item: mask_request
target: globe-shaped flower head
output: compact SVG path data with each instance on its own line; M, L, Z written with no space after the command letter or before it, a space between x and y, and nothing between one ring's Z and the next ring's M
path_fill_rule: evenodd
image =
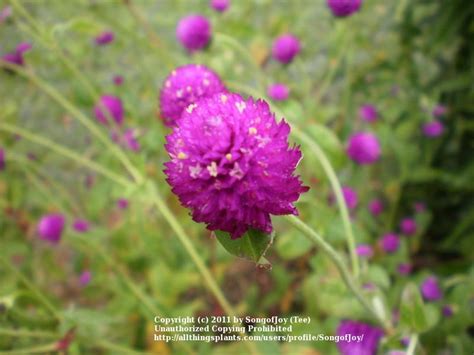
M420 289L421 287L421 292L424 299L428 301L436 301L442 298L443 294L443 293L439 285L438 280L435 276L430 276L423 280Z
M54 213L56 214L49 214L42 217L39 222L37 227L37 231L40 238L41 239L53 244L57 244L60 240L64 227L65 223L65 219L63 215Z
M178 39L185 48L191 52L202 49L207 46L210 40L212 31L211 26L208 20L204 16L200 15L190 15L181 19L178 23L176 31L176 35Z
M352 135L349 139L347 147L347 153L350 159L359 164L362 165L372 164L378 160L381 154L380 144L377 138L374 134L367 132L360 132Z
M298 38L291 34L285 34L275 39L272 49L272 54L274 59L284 64L289 64L300 51L301 47Z
M228 8L230 4L230 0L210 0L210 4L212 8L218 12L225 12Z
M289 91L288 87L284 84L280 83L277 83L270 85L267 90L267 93L270 98L276 101L283 101L287 99L289 95Z
M331 10L334 16L339 17L345 17L350 15L359 10L360 7L362 3L362 0L327 0L327 4L328 6Z
M411 236L415 234L416 234L417 229L417 225L415 220L413 218L407 217L405 218L403 218L400 223L400 229L403 234L407 236Z
M121 99L112 95L104 95L100 97L99 102L95 105L94 109L94 113L97 120L101 123L105 125L109 124L111 119L113 119L117 125L121 125L123 121L124 111Z
M352 336L358 336L363 335L362 341L358 342L354 341L349 341L346 339L340 341L336 344L339 350L341 355L376 355L378 346L380 340L383 336L383 330L379 328L360 322L352 320L343 320L339 325L336 333L340 336L345 336L349 334Z
M165 80L160 95L160 102L161 114L166 124L170 126L174 125L176 120L180 117L183 110L191 104L203 98L209 97L226 90L224 85L217 74L209 68L201 65L190 64L176 68Z
M365 121L371 123L377 121L378 117L378 112L375 106L368 104L364 104L366 105L362 105L359 109L359 116Z
M389 253L393 253L397 251L399 247L400 242L399 238L396 234L392 233L388 233L384 235L383 235L381 239L379 239L379 245L385 252Z
M191 105L186 108L173 131L167 138L166 148L171 160L165 164L167 180L183 205L191 210L193 221L206 223L209 230L220 230L230 233L233 239L241 237L248 229L256 229L269 234L272 230L270 214L276 215L298 214L293 204L308 188L303 186L298 176L294 176L295 169L302 156L298 147L289 147L288 138L290 127L284 120L277 123L266 102L252 98L246 99L237 94L227 93L220 93Z
M425 136L431 138L435 138L443 134L444 130L444 126L441 121L435 119L429 122L425 123L422 127L422 131Z

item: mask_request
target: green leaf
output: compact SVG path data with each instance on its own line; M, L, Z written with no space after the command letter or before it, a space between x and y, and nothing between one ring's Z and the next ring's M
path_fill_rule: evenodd
M400 321L401 325L417 333L421 333L429 329L430 325L424 303L417 287L414 283L409 283L405 288L402 293L401 305L400 312Z
M325 126L318 124L307 125L308 132L320 146L322 149L328 156L331 162L336 168L342 166L345 160L345 156L344 149L342 144L334 132Z
M215 231L216 238L229 253L238 257L249 259L259 264L261 263L266 264L269 262L263 257L270 246L273 242L274 234L266 234L258 230L250 229L241 237L237 239L231 239L230 235L226 232L220 231Z

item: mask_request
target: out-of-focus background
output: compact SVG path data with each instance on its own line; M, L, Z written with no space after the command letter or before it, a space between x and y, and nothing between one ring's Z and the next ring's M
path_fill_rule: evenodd
M70 354L141 352L164 354L196 353L236 354L248 351L242 343L166 343L153 341L153 316L222 315L226 313L203 281L200 272L163 214L153 206L146 184L125 186L114 181L128 178L126 170L111 147L116 147L136 169L155 186L237 314L257 316L311 316L311 324L295 326L293 334L334 334L342 320L354 320L376 325L345 286L332 262L299 232L276 216L273 220L276 239L266 255L272 266L263 267L228 254L204 226L193 221L166 184L162 170L168 156L163 146L165 137L171 130L162 123L157 96L165 78L174 68L187 63L202 63L219 74L229 90L256 97L266 97L268 85L279 82L290 88L288 100L270 102L292 125L305 131L324 149L342 185L357 193L357 201L348 209L356 243L373 247L372 257L361 257L361 281L367 294L377 296L394 329L377 345L380 354L407 349L407 336L419 334L419 354L472 354L474 285L472 263L474 252L473 80L474 76L473 4L462 0L440 1L364 1L359 11L345 18L336 18L324 0L232 1L225 12L216 12L207 1L175 0L72 0L0 1L0 54L5 62L0 73L0 231L0 350L45 353L68 349ZM319 162L305 143L290 135L290 141L301 145L304 156L297 170L310 191L301 196L297 204L302 219L319 233L344 256L348 256L344 227L327 178ZM203 14L213 26L209 47L191 54L175 39L178 20L192 13ZM97 124L94 110L98 97L105 94L117 96L123 102L123 128L133 138L123 141L115 139L111 128ZM346 154L347 141L353 132L370 131L378 137L382 151L380 160L369 166L357 165ZM336 343L330 342L256 343L261 354L338 354ZM301 51L288 66L275 61L270 54L274 38L289 31L301 41ZM38 237L38 224L42 216L57 212L65 216L65 228L58 243L50 243ZM389 232L396 233L400 243L395 251L387 251L380 239ZM441 295L432 299L424 294L422 285L434 278ZM406 289L421 291L411 308L402 310ZM360 109L363 105L372 105L378 113L373 123L363 119ZM91 162L114 173L111 179L90 167ZM430 135L425 126L435 121L441 129ZM402 221L408 219L415 225L415 232L404 230ZM22 61L13 64L3 56L17 53ZM30 50L17 52L20 43L32 44ZM105 138L105 144L91 131L90 126ZM374 200L378 201L381 211L372 209Z

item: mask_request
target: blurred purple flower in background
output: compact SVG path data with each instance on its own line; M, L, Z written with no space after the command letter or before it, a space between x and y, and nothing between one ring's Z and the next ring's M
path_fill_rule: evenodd
M278 61L284 64L289 64L300 51L301 47L300 42L297 37L291 34L284 34L275 39L273 43L272 52L273 58Z
M210 3L211 7L215 10L219 12L225 12L228 8L230 4L230 0L211 0Z
M377 110L375 106L368 104L364 104L366 105L362 105L359 109L359 115L364 121L369 122L375 122L378 118L378 114Z
M429 276L422 282L421 287L420 287L423 298L427 301L434 301L438 300L442 298L442 291L439 286L438 279L434 276Z
M422 130L423 134L427 137L434 138L439 136L443 134L444 130L444 126L441 121L437 120L433 120L429 122L424 124L423 123Z
M289 91L288 87L284 84L280 83L270 84L267 90L267 93L269 97L273 100L278 101L283 101L287 99L289 95Z
M90 282L92 278L92 275L90 271L88 270L84 270L79 277L79 284L84 287L85 286L87 286Z
M176 31L176 35L179 41L185 48L191 52L202 49L207 46L211 38L212 32L211 25L207 18L201 15L190 15L181 19L178 23Z
M435 106L432 111L432 115L437 118L438 118L445 115L447 112L447 107L443 105L439 104Z
M90 227L89 222L83 219L76 219L73 223L73 229L78 232L81 233L87 232L89 229Z
M362 257L370 258L373 256L374 252L374 251L371 245L367 244L359 244L356 248L356 254Z
M113 32L111 31L103 31L103 32L96 36L95 39L95 43L100 46L106 45L114 41L115 36Z
M403 218L400 223L400 229L402 233L403 234L407 236L411 236L415 234L416 234L417 229L417 225L415 220L413 218L407 217L405 218Z
M375 355L377 352L379 342L383 335L383 330L377 327L357 321L349 320L342 320L339 325L336 332L337 336L344 336L348 334L351 336L363 336L362 341L360 342L342 340L337 343L336 344L339 350L342 355Z
M65 224L65 220L64 216L60 214L55 213L53 214L44 215L40 220L37 227L37 231L40 239L44 240L53 244L59 243Z
M113 77L113 81L114 85L119 86L123 84L124 80L123 76L121 75L116 75Z
M359 132L350 136L347 146L346 150L349 158L358 164L363 165L371 164L377 161L380 157L381 153L381 149L380 144L376 136L369 132Z
M94 113L97 120L101 123L105 125L109 125L109 118L111 118L115 121L117 125L122 125L124 117L124 112L123 105L121 99L115 96L111 95L103 95L95 106L94 109Z
M454 312L453 313L453 308L449 305L444 305L442 308L442 313L444 317L448 318L453 316Z
M5 152L1 147L0 149L0 171L3 171L4 170L6 166L5 157Z
M396 234L392 233L388 233L384 235L379 240L379 245L385 252L389 253L393 253L397 251L399 247L400 242L399 238Z
M373 216L377 216L381 214L384 210L384 206L383 202L379 199L373 199L373 200L369 202L369 207L368 207L370 212Z
M357 11L358 11L361 6L362 2L362 0L327 0L327 4L328 6L331 10L334 16L339 17L345 17L350 15Z
M137 139L137 134L136 129L130 128L129 128L124 133L122 138L126 148L132 151L137 152L140 150L140 145Z
M122 209L127 209L129 205L129 204L128 200L124 198L121 198L117 200L117 206L118 208L124 210Z
M349 209L353 209L357 207L358 203L358 196L357 192L350 187L346 186L345 185L342 189L343 196L347 206Z
M206 223L209 230L220 230L230 233L233 239L241 237L250 227L268 233L273 230L270 215L298 214L297 209L293 204L308 188L303 186L299 177L293 174L302 155L298 147L289 147L288 140L290 126L284 121L277 122L267 103L262 100L246 99L237 94L229 93L220 93L191 105L184 112L172 133L167 136L166 148L171 160L165 163L167 180L183 206L191 209L193 221Z
M17 46L14 52L11 52L6 54L1 57L3 61L8 62L8 63L17 65L22 66L24 65L24 59L23 54L28 51L31 50L32 46L29 42L23 42L18 45Z
M160 92L160 106L161 114L166 125L173 126L180 117L184 109L190 105L203 98L209 97L220 92L226 91L225 87L218 75L210 69L202 65L189 64L177 68L165 79L164 84Z
M423 202L416 202L413 207L414 207L416 213L421 213L426 211L426 204Z
M3 7L1 11L0 9L0 23L6 22L5 21L9 18L10 18L12 14L12 10L11 6L7 5Z
M408 263L401 263L397 266L397 270L400 275L405 275L403 276L410 274L412 270L412 265Z

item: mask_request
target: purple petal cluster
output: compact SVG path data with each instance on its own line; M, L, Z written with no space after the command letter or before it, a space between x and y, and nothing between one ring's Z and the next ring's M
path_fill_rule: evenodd
M31 43L25 42L21 42L15 49L15 51L6 54L1 57L2 60L8 63L17 65L22 66L24 65L24 58L23 56L25 52L29 51L32 47Z
M371 164L377 161L380 157L381 153L381 149L380 144L376 136L369 132L359 132L352 135L349 139L346 151L350 159L351 159L358 164L363 165Z
M380 339L382 338L384 334L382 329L360 322L352 320L342 320L339 325L336 332L337 336L344 336L348 334L352 336L359 336L363 335L363 339L361 342L357 342L344 340L338 342L337 347L342 355L376 355Z
M407 217L403 219L402 219L400 223L400 229L403 234L407 236L411 236L415 234L416 234L417 229L417 225L415 220L412 218Z
M374 251L371 245L367 244L359 244L356 248L356 254L362 257L370 258L373 256L374 252Z
M269 97L273 100L278 101L283 101L287 99L289 95L289 91L288 87L284 84L280 83L277 83L270 85L267 90L267 93Z
M422 127L422 131L425 136L430 138L434 138L439 136L443 134L444 130L444 126L441 121L435 119L429 122L424 124Z
M5 159L6 161L5 156L5 152L1 147L0 149L0 171L3 171L5 168L6 164Z
M345 17L350 15L359 10L361 6L362 2L362 0L327 0L327 4L328 6L331 10L334 16L339 17Z
M424 299L428 301L434 301L438 300L442 298L442 291L439 286L438 279L434 276L429 276L422 282L421 287L421 292Z
M97 120L101 123L105 125L109 125L110 117L114 120L117 125L121 125L123 123L124 115L124 110L123 105L121 99L115 96L111 95L102 95L98 102L94 108L94 113Z
M245 99L238 94L228 93L221 93L188 106L171 134L167 136L166 148L171 160L165 164L167 180L183 206L190 209L194 221L206 223L209 230L220 230L230 233L232 238L239 238L250 228L269 233L273 230L270 215L298 214L293 203L309 188L303 186L298 176L293 175L296 167L302 156L299 147L289 147L288 140L290 126L283 120L278 123L265 100Z
M124 81L124 77L121 75L116 75L113 77L113 81L114 85L119 86L121 86L122 85Z
M443 105L439 104L435 106L432 111L432 115L437 118L438 118L445 115L447 112L447 107Z
M377 216L381 214L384 210L384 206L383 202L379 199L373 199L373 200L369 202L369 209L370 213L374 216Z
M95 39L95 44L101 46L106 45L114 41L115 36L113 32L111 31L103 31L103 32L96 36Z
M210 23L207 18L201 15L190 15L181 19L178 23L176 31L176 35L179 41L185 48L191 52L202 49L207 46L211 38L212 31Z
M300 42L297 37L291 34L284 34L275 39L274 43L273 41L272 54L274 59L284 64L289 64L300 51L301 47Z
M89 230L90 226L88 221L83 219L76 219L73 223L73 228L76 232L83 233L87 232Z
M216 73L203 65L190 64L176 68L165 80L160 93L160 104L161 114L166 125L173 126L180 117L185 108L199 100L227 90Z
M353 209L357 207L358 203L358 196L357 192L350 187L346 186L345 185L342 189L343 196L347 206L349 209Z
M84 271L83 271L79 277L79 284L84 287L85 286L87 286L90 282L92 278L92 273L88 270Z
M128 200L124 198L121 198L117 200L117 207L122 210L127 209L129 205L129 201Z
M396 234L392 233L388 233L384 235L383 235L381 239L379 241L379 245L385 252L389 253L393 253L397 251L399 247L400 242L399 238Z
M57 214L49 214L42 217L39 222L37 226L37 232L40 238L41 239L53 244L59 243L65 224L65 219L63 215L55 213Z
M230 4L230 0L211 0L210 2L210 6L215 10L219 12L225 12L228 8Z
M370 123L375 122L378 118L378 112L375 106L368 104L364 104L366 105L362 105L359 109L359 116L365 121Z
M400 275L407 275L411 273L412 269L412 265L408 263L401 263L397 266L397 270Z

